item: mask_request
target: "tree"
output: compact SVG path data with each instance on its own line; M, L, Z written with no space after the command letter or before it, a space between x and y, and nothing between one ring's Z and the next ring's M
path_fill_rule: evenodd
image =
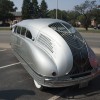
M32 4L31 4L30 0L25 0L23 1L22 10L22 19L30 19L31 17L31 8Z
M48 7L45 1L46 0L42 0L40 7L41 17L44 18L48 17L48 9L47 11Z
M75 23L77 20L77 18L80 14L78 12L74 11L70 11L60 10L58 8L58 19L60 19L66 21L70 23L74 26L77 25ZM56 18L56 9L52 9L54 10L50 10L48 13L48 16L51 18Z
M49 11L48 15L50 18L54 18L55 20L56 16L56 9L51 10Z
M67 21L67 12L63 10L63 11L58 9L58 19L63 19L61 20ZM52 9L54 10L50 10L48 13L48 16L51 18L56 18L56 9Z
M94 9L93 9L91 14L93 19L95 19L98 25L99 23L100 25L100 9L98 8Z
M32 0L33 8L33 18L39 18L39 8L37 0Z
M85 21L84 26L86 29L87 30L88 30L89 24L91 17L91 12L95 7L96 9L96 1L95 0L93 1L86 0L85 2L80 5L75 6L75 10L79 12L80 14L84 15Z
M34 12L35 12L34 9L33 4L34 3L30 2L30 5L29 10L30 8L29 13L31 18L33 18Z
M11 12L16 11L17 7L15 7L14 3L12 1L8 0L0 0L0 21L1 19L2 23L6 23L4 22L9 19L13 19L14 16L9 12Z
M73 25L74 26L76 26L76 22L79 15L80 16L79 12L75 11L68 11L66 12L67 20L67 21Z

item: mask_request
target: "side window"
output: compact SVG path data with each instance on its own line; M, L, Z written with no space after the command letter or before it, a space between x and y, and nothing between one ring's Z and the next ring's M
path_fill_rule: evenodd
M22 27L21 31L21 35L25 36L26 30L26 28Z
M17 29L17 33L20 34L21 29L22 28L18 26Z
M26 36L26 37L32 39L32 35L30 31L28 30L27 29Z
M14 31L15 34L17 30L17 26L15 26Z

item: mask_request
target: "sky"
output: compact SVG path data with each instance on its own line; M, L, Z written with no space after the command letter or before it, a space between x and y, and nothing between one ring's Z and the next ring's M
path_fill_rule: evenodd
M58 7L59 9L68 11L69 10L73 10L75 5L80 5L78 4L84 3L85 0L58 0ZM54 9L56 9L57 5L57 0L45 0L48 6L48 8L49 10ZM23 0L10 0L13 1L16 7L18 8L17 11L21 11L21 7L22 7ZM100 0L96 0L98 5L100 5ZM42 0L38 0L39 6ZM91 1L93 0L89 0Z

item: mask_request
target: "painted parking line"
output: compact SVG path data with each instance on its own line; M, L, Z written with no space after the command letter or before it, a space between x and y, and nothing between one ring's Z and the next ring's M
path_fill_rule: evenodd
M2 49L4 50L0 50L0 52L6 51L8 49Z
M11 48L11 45L8 43L0 43L0 48L4 48L7 49Z
M15 63L4 66L1 66L0 69L6 68L12 66L17 65L22 63L19 62L17 63Z

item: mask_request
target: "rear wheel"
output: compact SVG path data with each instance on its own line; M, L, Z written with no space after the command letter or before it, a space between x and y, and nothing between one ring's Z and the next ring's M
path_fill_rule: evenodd
M36 87L37 88L42 91L43 89L44 91L44 86L40 85L35 79L34 82L34 83Z

